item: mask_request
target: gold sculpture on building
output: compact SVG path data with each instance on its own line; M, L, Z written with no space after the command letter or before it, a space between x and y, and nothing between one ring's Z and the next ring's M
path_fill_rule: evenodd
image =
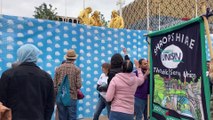
M110 28L124 28L124 21L122 17L120 16L119 15L117 11L113 10L112 12L111 19L109 25Z
M102 26L102 22L100 18L100 12L98 11L94 11L94 12L91 17L90 20L90 25L93 26Z
M89 17L91 16L89 16L92 11L92 8L90 7L85 8L82 12L81 10L79 17L78 15L79 23L82 24L89 25L90 23L90 18Z

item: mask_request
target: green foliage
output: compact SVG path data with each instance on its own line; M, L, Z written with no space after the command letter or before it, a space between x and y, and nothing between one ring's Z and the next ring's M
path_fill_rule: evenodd
M154 76L155 82L154 98L154 101L157 103L161 104L162 101L165 96L165 92L166 90L164 84L164 79L158 74Z
M32 15L36 18L41 19L56 20L57 20L57 11L56 13L57 8L53 8L53 7L50 3L48 7L46 3L44 3L42 4L38 7L35 7L35 11L33 12L36 14Z
M178 85L182 85L180 84L182 83L180 79L178 79Z
M108 23L105 19L104 15L102 14L101 13L100 17L104 27L108 27Z
M170 92L167 94L172 95L185 96L186 96L186 91L182 90L176 90L172 89L168 91Z
M195 109L196 115L195 113L196 116L194 117L198 119L199 120L200 120L202 115L200 109L196 107Z

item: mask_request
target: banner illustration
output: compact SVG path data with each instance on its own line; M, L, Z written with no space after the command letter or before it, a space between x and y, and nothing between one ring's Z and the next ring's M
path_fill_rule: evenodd
M209 118L208 106L209 92L208 88L209 88L208 80L205 73L206 71L205 43L204 38L204 30L202 18L197 18L185 23L178 26L154 33L148 34L151 39L151 80L152 80L151 84L154 88L151 93L151 117L155 119L164 120L203 120L208 120Z

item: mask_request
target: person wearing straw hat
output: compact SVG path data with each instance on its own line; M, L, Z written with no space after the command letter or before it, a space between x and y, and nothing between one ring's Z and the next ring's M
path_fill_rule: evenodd
M55 93L57 93L59 86L66 75L68 75L68 77L70 85L70 91L71 105L69 106L64 106L64 105L60 103L56 103L57 105L59 116L59 120L76 120L77 118L77 89L80 89L82 85L81 76L81 71L74 63L78 56L75 51L76 50L71 49L69 50L68 50L65 56L66 62L63 64L62 64L56 69L54 79L54 83Z

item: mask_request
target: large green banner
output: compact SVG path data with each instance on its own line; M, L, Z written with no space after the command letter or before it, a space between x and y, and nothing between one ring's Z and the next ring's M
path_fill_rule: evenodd
M206 76L206 62L205 49L204 26L203 19L200 17L191 20L179 25L160 31L154 32L149 34L151 48L150 63L151 77L150 86L150 96L151 94L150 101L150 115L151 119L166 120L210 120L209 107L209 84L208 80Z

